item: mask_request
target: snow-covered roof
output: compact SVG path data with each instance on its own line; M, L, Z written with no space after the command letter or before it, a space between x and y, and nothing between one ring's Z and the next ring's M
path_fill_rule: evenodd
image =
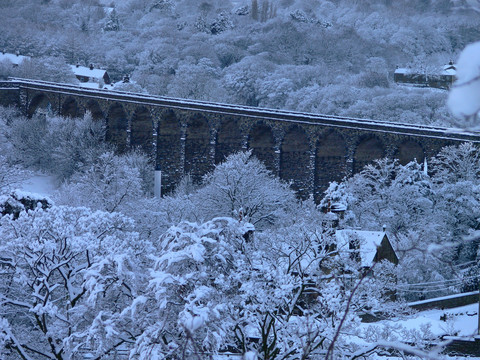
M395 74L406 74L411 73L411 69L407 68L398 68L395 70Z
M451 63L439 68L439 70L433 72L433 73L437 73L443 75L456 75L456 65ZM420 71L410 68L398 68L395 70L395 74L407 74L422 73L425 72L420 70Z
M102 79L106 73L106 70L94 68L92 69L89 67L82 66L78 65L71 65L72 70L76 76L88 77L89 78Z
M365 231L349 229L342 230L337 230L336 232L337 248L339 252L349 251L349 244L353 241L358 241L359 246L358 253L359 251L362 266L371 266L375 257L377 250L386 234L384 231Z
M30 59L30 57L21 55L0 52L0 62L4 61L8 61L15 65L19 65L20 64L25 60Z
M451 63L444 66L443 67L442 75L452 75L452 76L456 75L456 65L452 63Z

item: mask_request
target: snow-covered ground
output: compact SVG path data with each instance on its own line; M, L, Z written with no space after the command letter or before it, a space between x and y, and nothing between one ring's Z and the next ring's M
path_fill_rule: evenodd
M479 304L473 304L445 310L435 309L423 311L417 313L406 319L399 319L387 320L374 324L369 324L375 326L382 326L387 324L391 326L401 326L407 329L419 329L423 326L428 326L433 335L438 336L457 336L468 337L477 335L478 313Z
M29 178L18 185L19 189L27 192L34 193L45 196L49 196L53 194L57 187L54 177L52 176L39 173L36 173Z

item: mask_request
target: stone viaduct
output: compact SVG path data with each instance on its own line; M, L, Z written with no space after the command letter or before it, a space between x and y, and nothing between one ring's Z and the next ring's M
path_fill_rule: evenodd
M378 158L387 157L397 158L403 164L415 159L421 163L427 157L433 156L444 146L466 141L480 142L480 133L453 132L443 128L380 122L376 121L239 106L110 91L85 89L77 86L19 79L0 81L0 104L19 106L30 118L39 109L70 117L82 116L88 110L96 120L106 122L106 140L115 143L119 151L140 147L155 160L156 169L162 171L162 194L172 191L183 175L189 173L195 182L200 182L204 174L212 170L214 166L235 151L250 149L274 174L291 183L292 188L303 198L313 195L317 202L330 181L337 181L360 171L363 166Z

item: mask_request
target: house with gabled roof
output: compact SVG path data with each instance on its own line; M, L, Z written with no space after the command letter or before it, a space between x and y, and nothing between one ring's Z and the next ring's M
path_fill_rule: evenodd
M367 231L351 229L345 229L341 230L336 230L335 234L337 251L340 254L346 254L360 262L362 268L367 269L371 268L373 264L385 260L397 265L399 260L385 230L381 231Z
M82 66L78 65L71 65L71 69L77 78L81 83L96 83L98 84L102 82L105 84L110 84L111 82L110 78L106 70L95 68L92 63L88 67Z

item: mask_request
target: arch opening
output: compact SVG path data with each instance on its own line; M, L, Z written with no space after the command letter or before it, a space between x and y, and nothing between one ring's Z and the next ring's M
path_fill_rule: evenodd
M182 174L180 170L181 166L181 139L180 125L173 111L169 111L162 116L158 124L157 133L157 146L156 169L162 171L162 194L167 194L172 192L181 179Z
M330 182L334 181L339 182L347 175L346 156L347 158L347 149L345 141L338 133L331 133L319 139L316 149L315 162L314 199L316 203L319 203L323 196L323 192L328 188Z
M355 152L353 166L353 172L354 174L359 172L367 165L371 163L376 159L380 159L385 156L385 151L384 147L382 143L378 138L374 137L370 137L362 140L358 145Z
M132 118L131 129L131 137L130 146L136 148L140 148L147 153L151 153L153 146L153 123L152 118L148 109L144 107L142 107L136 110Z
M79 116L79 111L77 102L74 98L70 97L68 97L64 102L62 106L61 112L61 116L74 118Z
M223 161L231 154L241 150L242 146L242 138L240 130L236 122L232 119L228 119L222 123L218 132L216 141L215 146L215 165Z
M185 160L184 165L185 173L191 174L193 183L200 184L202 180L202 176L212 170L213 166L210 160L210 140L208 123L203 116L197 116L190 119L187 123L185 146Z
M257 124L250 132L249 137L248 146L252 151L252 155L256 157L265 164L266 168L274 173L276 172L275 165L275 145L274 138L272 130L269 126L262 124Z
M37 113L45 115L48 113L52 113L53 112L52 105L47 95L43 94L39 94L34 97L30 103L27 113L27 117L31 118L35 113Z
M424 162L425 156L424 150L422 146L418 143L412 140L407 140L400 144L395 154L395 158L398 160L401 165L405 165L411 161L417 160L416 161L421 164Z
M124 152L126 148L127 144L127 137L128 121L124 110L122 105L115 103L110 107L107 119L106 134L106 140L110 142L116 146L119 152Z
M310 178L310 151L308 138L303 130L298 127L294 127L287 132L282 142L280 157L280 177L281 179L291 183L291 187L297 194L300 198L304 199L308 198L311 186L309 186Z
M86 111L90 112L91 115L93 120L102 120L105 118L102 110L100 106L97 101L93 100L89 100L87 103L86 107Z

